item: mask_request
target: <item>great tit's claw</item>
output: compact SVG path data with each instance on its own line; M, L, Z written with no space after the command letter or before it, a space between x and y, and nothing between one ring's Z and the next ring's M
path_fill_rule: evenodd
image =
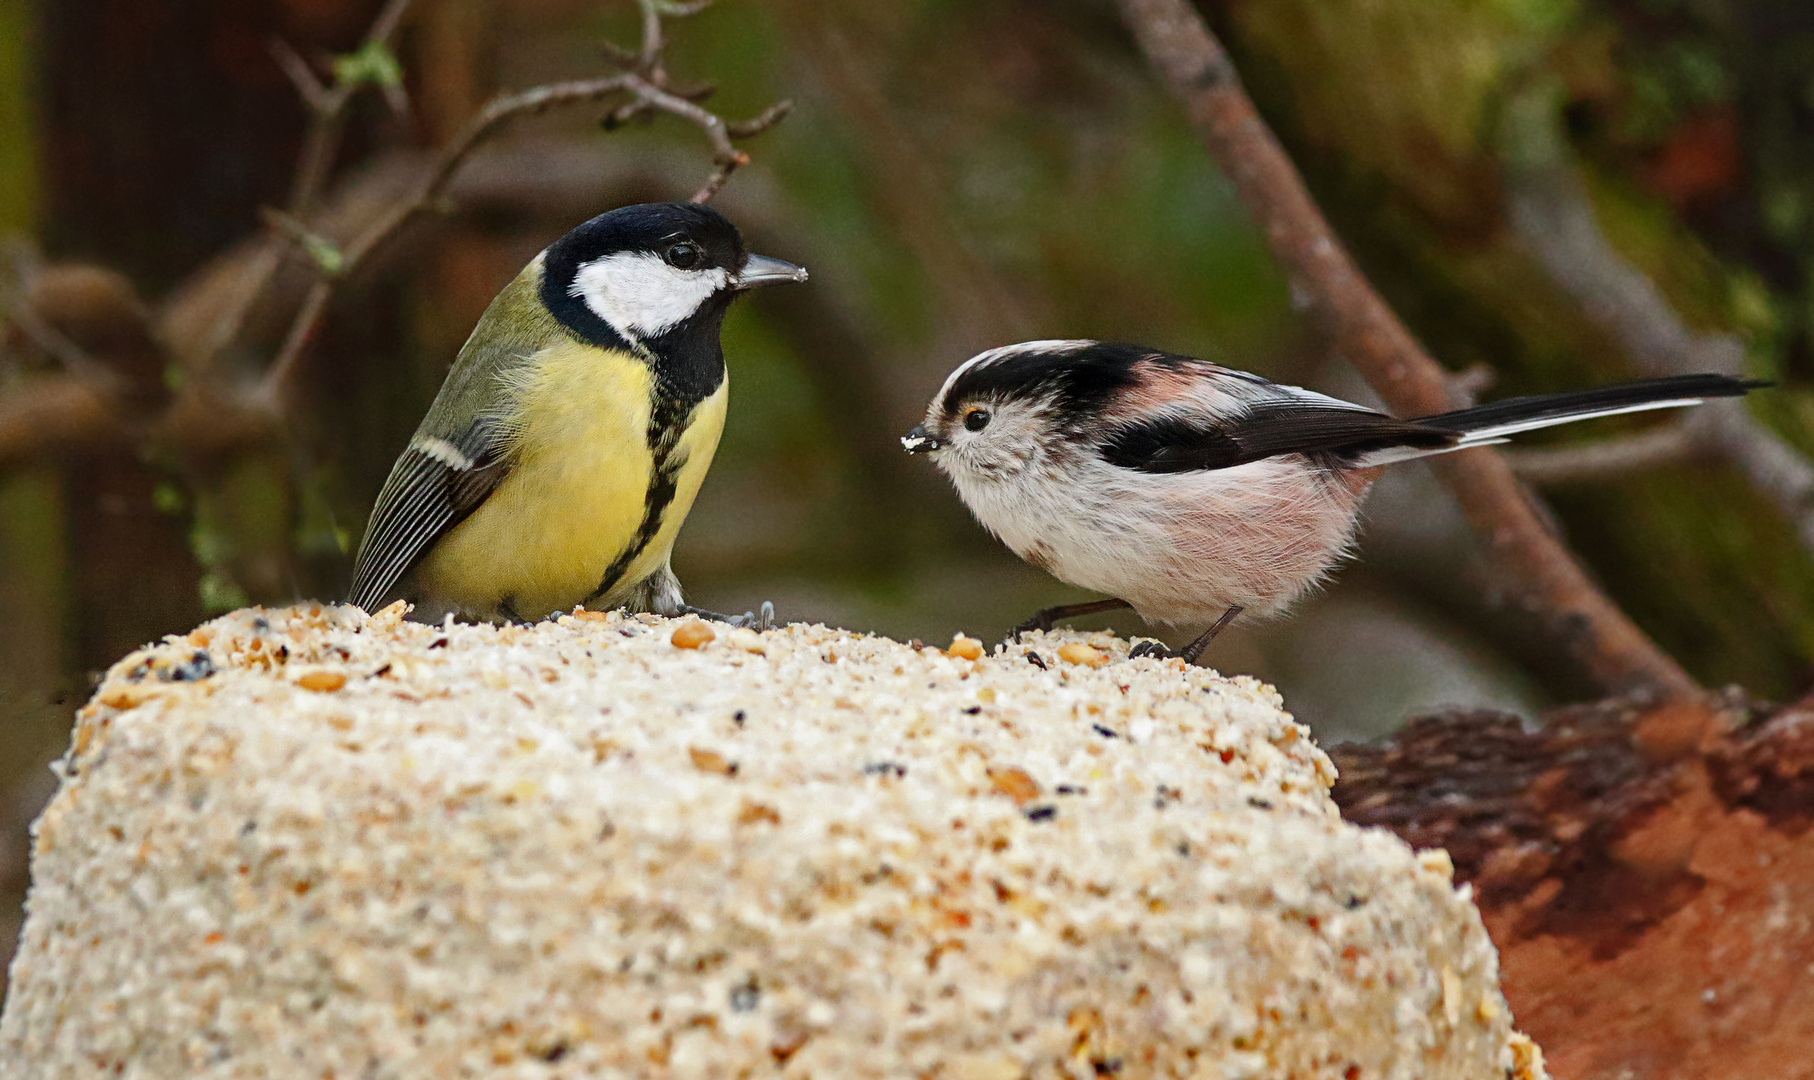
M695 613L718 619L734 627L751 629L761 632L773 629L775 622L775 609L772 601L764 601L756 612L748 611L740 615L732 616L715 615L695 610Z
M746 612L741 615L730 615L690 605L684 605L679 609L679 614L690 615L706 620L721 622L734 627L746 627L752 624L755 618L754 613Z

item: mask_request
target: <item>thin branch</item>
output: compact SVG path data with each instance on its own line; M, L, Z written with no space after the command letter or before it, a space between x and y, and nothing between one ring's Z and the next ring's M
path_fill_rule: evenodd
M92 356L78 344L40 315L26 299L19 297L8 299L4 317L34 344L55 360L64 371L108 393L113 393L123 389L123 379Z
M555 84L493 99L440 153L413 194L397 202L358 238L342 249L339 277L349 276L375 251L417 216L435 211L448 184L475 151L513 119L570 104L600 100L626 90L633 76L622 75L604 79ZM334 288L332 280L325 277L314 285L293 321L280 352L262 380L255 397L266 408L278 410L292 374L326 312Z
M286 207L290 220L299 224L316 214L339 156L347 111L365 82L336 81L332 86L325 84L299 52L280 38L271 43L272 55L312 115ZM280 250L274 245L252 264L238 302L228 306L214 324L200 367L236 338L253 304L263 295L281 263ZM368 29L358 55L389 54L414 0L389 0ZM394 110L407 106L400 87L380 86Z
M666 87L667 74L663 65L665 46L663 18L688 17L699 14L711 6L714 0L693 0L686 2L679 0L638 0L642 18L642 42L637 71L657 86Z
M1559 447L1501 451L1518 477L1529 483L1546 486L1607 480L1640 471L1683 463L1708 455L1712 449L1706 425L1680 421L1649 432Z
M699 105L687 95L665 87L667 76L645 50L663 46L659 25L662 14L692 14L705 4L676 4L666 0L639 0L645 14L644 67L654 75L629 71L612 77L548 85L494 98L436 156L436 162L415 191L399 201L351 243L332 250L331 269L323 258L331 249L296 215L274 217L277 227L303 244L324 274L298 312L282 348L259 385L254 398L263 409L280 410L290 379L332 300L333 278L345 279L414 218L442 209L446 188L473 153L515 119L567 106L604 100L618 94L629 94L632 100L612 115L659 111L690 122L704 131L714 153L714 171L691 199L698 204L710 200L749 158L734 141L763 133L787 115L793 102L780 101L752 120L733 123ZM646 27L650 19L658 25L652 32Z
M337 244L313 230L307 225L286 212L267 207L261 210L261 218L276 232L289 240L309 256L323 276L332 277L340 275L344 271L345 256Z
M1690 331L1654 284L1614 248L1600 228L1597 215L1561 133L1554 108L1542 97L1527 95L1508 111L1507 212L1515 231L1557 284L1579 303L1587 317L1619 341L1638 368L1657 376L1713 371L1736 372L1743 362L1744 347L1729 335L1697 335ZM1814 552L1814 464L1751 415L1739 402L1704 405L1708 443L1743 473L1752 486L1777 506L1808 550Z
M325 85L288 43L274 43L273 54L313 113L288 205L291 215L304 220L313 212L327 184L340 152L348 108L365 84L337 79L332 85ZM366 55L389 51L414 0L388 0L368 31L358 54Z
M328 89L303 57L285 40L278 38L272 41L270 46L273 57L297 91L299 96L311 111L318 114L328 112L332 106Z
M291 374L314 337L327 310L334 291L333 279L323 276L312 285L290 328L275 360L265 374L253 396L253 402L272 413L280 413L284 394Z
M1403 415L1430 415L1451 408L1449 376L1423 349L1364 278L1316 206L1297 171L1243 89L1231 59L1188 0L1117 0L1122 14L1153 68L1185 109L1209 151L1229 178L1299 295L1307 298L1311 314L1326 326L1339 352L1354 364L1389 405ZM1506 462L1490 451L1474 451L1433 460L1433 466L1496 561L1521 590L1526 607L1543 618L1599 686L1612 693L1638 691L1669 696L1698 694L1695 682L1602 592L1543 523Z
M725 184L735 170L749 163L749 156L734 145L733 139L751 137L770 129L792 110L793 102L787 99L777 103L752 120L733 124L688 99L663 89L639 77L626 75L631 90L644 107L661 111L693 123L706 134L714 150L715 171L690 200L695 203L707 203Z
M662 66L662 56L665 46L661 13L658 7L658 0L638 0L642 26L642 41L638 69L641 74L660 83L665 83L665 72Z

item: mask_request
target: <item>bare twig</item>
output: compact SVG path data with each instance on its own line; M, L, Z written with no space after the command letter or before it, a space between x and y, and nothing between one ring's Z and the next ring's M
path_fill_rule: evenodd
M41 317L31 304L22 297L8 298L4 314L6 320L35 345L55 360L64 371L107 393L112 393L122 389L123 380L55 326Z
M1710 453L1707 425L1680 421L1638 434L1550 448L1501 451L1520 480L1543 486L1606 480L1634 472L1687 462Z
M693 0L686 2L679 0L638 0L642 18L642 40L638 71L653 84L666 88L667 78L663 63L665 48L663 19L673 17L688 17L698 14L711 6L714 0Z
M1230 58L1188 0L1117 0L1123 16L1161 80L1185 108L1213 157L1229 177L1313 316L1324 323L1337 347L1391 407L1405 415L1430 415L1452 407L1448 376L1416 341L1361 274L1311 198L1295 168L1245 92ZM1598 685L1612 693L1636 691L1675 696L1699 693L1692 679L1604 595L1543 523L1505 461L1490 451L1472 451L1434 460L1435 471L1459 502L1474 530L1520 590L1526 606L1545 620Z
M313 115L292 188L288 209L293 216L305 220L314 210L330 176L341 147L347 110L365 83L337 78L326 86L287 43L273 46L274 56L295 85ZM388 0L369 30L358 55L388 54L413 0Z
M342 145L347 110L367 81L337 78L331 85L323 81L305 59L286 42L278 38L270 45L273 57L312 114L287 204L288 220L300 228L277 230L279 236L297 240L311 232L304 223L318 211ZM214 324L196 367L206 367L209 360L237 337L251 308L266 291L281 262L281 245L273 243L249 264L237 302L226 307ZM355 57L390 57L391 49L414 0L389 0L372 23ZM401 87L379 79L379 87L396 110L407 106Z
M309 64L288 42L279 38L273 40L271 46L272 55L285 75L289 79L303 101L314 113L321 114L330 110L332 106L328 90Z
M338 278L352 274L374 252L413 219L436 209L446 187L472 153L507 123L518 117L540 113L563 105L601 100L626 90L634 76L622 75L609 78L556 84L495 98L441 151L415 191L392 205L374 224L341 251ZM289 380L327 310L334 288L333 279L325 276L313 286L295 318L276 359L265 373L255 397L264 408L279 409Z
M254 399L264 408L279 411L290 380L332 299L333 280L347 277L415 217L440 210L447 187L473 153L515 119L560 107L599 101L624 93L632 99L613 116L662 112L693 123L706 135L714 154L714 171L691 199L699 204L710 200L749 158L734 142L767 131L792 109L792 101L780 101L752 120L733 123L699 105L686 94L669 89L660 61L663 44L661 17L702 11L707 4L679 4L669 0L639 0L644 16L643 49L636 70L605 78L548 85L494 98L442 149L421 184L351 243L337 249L326 248L299 216L272 218L279 230L302 244L323 274L298 312L281 350L261 381Z
M1638 368L1657 376L1711 371L1736 373L1743 361L1744 347L1729 335L1696 335L1689 330L1653 283L1608 242L1560 131L1554 109L1537 95L1528 95L1507 114L1507 212L1517 234L1561 288L1576 300L1589 318L1620 342ZM1706 443L1741 470L1753 487L1772 501L1792 525L1804 547L1814 552L1814 464L1749 414L1741 403L1731 402L1705 405Z

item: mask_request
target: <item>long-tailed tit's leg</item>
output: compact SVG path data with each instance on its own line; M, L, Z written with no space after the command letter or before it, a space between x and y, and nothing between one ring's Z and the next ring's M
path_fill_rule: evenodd
M1209 629L1182 650L1179 655L1187 664L1196 665L1209 643L1244 610L1241 606L1231 606Z
M1128 602L1118 599L1107 599L1099 601L1057 606L1042 610L1015 627L1008 637L1012 640L1031 630L1049 631L1058 620L1132 607Z
M1143 658L1166 659L1176 656L1183 659L1189 664L1195 665L1212 640L1244 610L1241 606L1231 606L1216 622L1212 627L1180 651L1174 654L1161 642L1154 640L1140 641L1129 650L1129 659Z

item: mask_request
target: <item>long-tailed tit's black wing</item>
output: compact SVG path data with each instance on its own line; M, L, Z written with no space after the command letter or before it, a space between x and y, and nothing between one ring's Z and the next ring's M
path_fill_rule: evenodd
M483 417L452 438L417 434L395 464L381 491L356 559L349 601L369 611L374 609L434 542L477 509L507 475L510 466L497 423Z
M1404 421L1332 399L1306 395L1251 403L1242 411L1225 417L1203 412L1168 412L1117 426L1101 443L1101 454L1110 464L1143 472L1166 473L1228 468L1284 454L1328 455L1347 461L1382 450L1408 448L1429 452L1453 447L1462 437L1460 432L1428 424Z

